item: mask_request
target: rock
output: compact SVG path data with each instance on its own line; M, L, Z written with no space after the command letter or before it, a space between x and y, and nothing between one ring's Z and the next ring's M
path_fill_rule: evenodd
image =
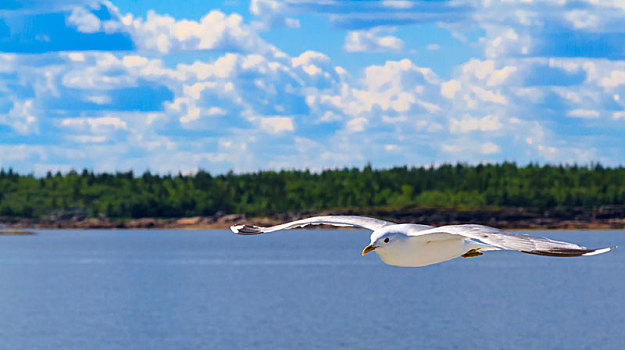
M217 222L222 223L228 223L228 224L237 222L245 219L245 216L241 214L228 214L230 215L225 215L218 218Z
M152 228L156 226L157 226L157 221L153 218L141 218L139 219L134 219L127 222L126 221L125 227L128 228Z
M198 216L199 217L191 217L181 218L175 221L175 224L178 225L184 226L185 225L195 225L200 224L203 218Z

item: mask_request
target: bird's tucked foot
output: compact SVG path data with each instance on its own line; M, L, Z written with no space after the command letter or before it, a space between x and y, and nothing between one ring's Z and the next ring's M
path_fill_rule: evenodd
M464 258L474 257L479 256L484 254L480 252L479 253L478 249L472 249L465 253L466 254L460 255Z

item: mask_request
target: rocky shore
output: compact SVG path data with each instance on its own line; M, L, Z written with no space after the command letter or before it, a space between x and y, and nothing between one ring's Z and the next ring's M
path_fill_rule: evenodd
M0 217L0 226L9 229L47 228L112 229L148 229L152 228L169 229L224 229L236 224L272 225L316 215L365 215L397 222L421 223L439 226L448 224L477 223L507 229L625 229L625 207L605 206L593 210L578 208L547 210L527 208L460 209L438 208L382 208L355 210L291 213L280 214L269 217L248 216L244 214L227 214L221 213L211 216L176 218L147 218L120 220L102 217L94 218L75 216L69 218L51 219L39 219Z

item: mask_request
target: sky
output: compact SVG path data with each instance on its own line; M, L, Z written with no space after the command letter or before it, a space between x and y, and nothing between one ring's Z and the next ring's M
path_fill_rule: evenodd
M471 164L510 161L519 163L624 165L625 159L625 1L552 1L512 0L409 1L259 0L189 1L5 0L0 3L0 167L26 173L75 170L192 173L200 169L216 173L287 169L320 169L371 166L381 168L463 162Z

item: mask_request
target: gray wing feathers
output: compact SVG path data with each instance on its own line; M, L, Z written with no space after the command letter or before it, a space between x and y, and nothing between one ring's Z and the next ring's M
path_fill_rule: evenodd
M235 233L245 235L252 235L266 233L311 225L318 225L323 224L337 226L352 226L365 228L373 231L388 225L394 225L394 223L382 220L367 217L355 216L318 216L269 227L262 227L250 225L239 225L231 226L231 230Z
M433 229L422 231L418 234L424 234L440 232L463 236L469 238L480 241L487 244L504 249L521 251L525 253L541 255L570 257L574 256L593 255L609 251L615 247L600 249L590 249L573 243L551 240L547 238L506 232L492 227L481 225L468 224L466 225L453 225L443 226Z

